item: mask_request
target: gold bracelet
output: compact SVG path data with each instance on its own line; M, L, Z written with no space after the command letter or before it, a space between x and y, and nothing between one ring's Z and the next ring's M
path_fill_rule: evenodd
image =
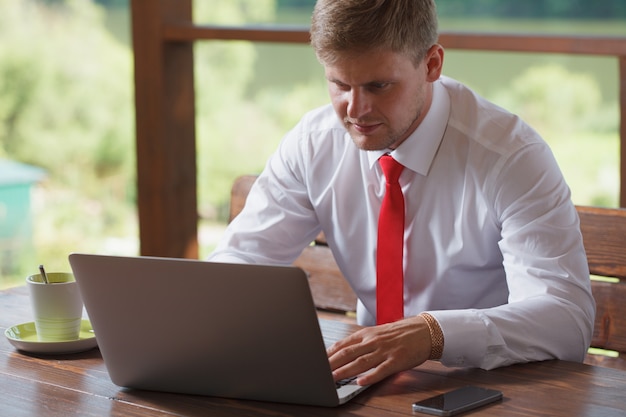
M438 360L442 357L444 344L444 337L443 332L439 324L435 318L429 313L424 312L419 315L425 320L428 327L431 339L431 350L429 360Z

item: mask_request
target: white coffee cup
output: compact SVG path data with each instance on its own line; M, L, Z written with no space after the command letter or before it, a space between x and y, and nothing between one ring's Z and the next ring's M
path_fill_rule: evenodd
M49 342L78 340L82 319L83 303L77 284L72 273L46 273L48 283L45 283L40 274L27 277L27 285L29 289L36 330L39 340Z

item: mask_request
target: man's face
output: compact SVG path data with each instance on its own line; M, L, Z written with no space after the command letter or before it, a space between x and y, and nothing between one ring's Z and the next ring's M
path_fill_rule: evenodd
M415 130L427 112L432 98L432 82L440 77L443 54L442 48L435 44L428 52L426 56L418 66L406 55L384 50L376 50L342 57L335 62L324 66L331 99L334 109L358 147L364 150L380 150L388 148L395 149Z

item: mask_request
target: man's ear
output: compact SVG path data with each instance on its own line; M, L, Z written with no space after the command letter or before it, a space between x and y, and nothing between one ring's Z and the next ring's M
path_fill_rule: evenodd
M428 51L425 58L427 69L427 79L429 82L433 82L439 79L441 75L443 66L444 54L444 50L442 46L438 44L434 44Z

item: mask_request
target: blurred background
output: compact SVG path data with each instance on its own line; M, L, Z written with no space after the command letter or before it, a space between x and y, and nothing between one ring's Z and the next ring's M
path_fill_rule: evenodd
M74 251L137 255L139 247L136 204L132 43L128 0L0 0L0 288L19 284L42 263L49 270L69 271L67 255ZM227 219L230 186L237 175L260 172L273 149L304 112L328 101L322 69L308 46L212 40L195 44L196 109L198 158L199 235L202 258L209 253L221 235ZM542 54L446 51L444 73L464 82L489 99L517 113L537 129L551 145L572 190L575 204L618 206L619 156L618 61L612 58ZM540 0L437 0L441 31L455 31L618 36L626 36L626 2L622 0L552 0L548 2ZM194 0L194 20L199 23L238 25L253 23L308 25L314 0ZM226 165L224 154L235 155L236 166Z

